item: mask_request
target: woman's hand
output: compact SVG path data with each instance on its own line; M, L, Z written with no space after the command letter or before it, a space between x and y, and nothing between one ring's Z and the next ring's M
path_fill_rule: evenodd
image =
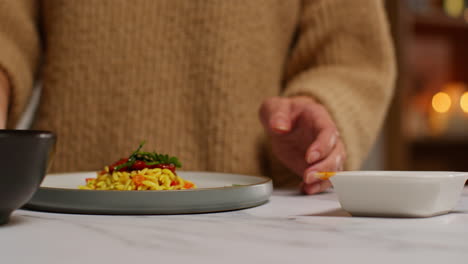
M301 96L288 98L276 97L266 99L262 105L260 111L260 118L264 127L271 139L273 152L282 163L294 172L302 177L303 181L301 189L303 193L310 194L319 193L331 187L330 180L323 181L314 177L315 172L322 171L338 171L343 169L343 165L346 158L346 152L335 124L325 107L309 97Z
M5 129L8 111L9 97L10 90L9 83L6 73L1 69L0 70L0 129Z

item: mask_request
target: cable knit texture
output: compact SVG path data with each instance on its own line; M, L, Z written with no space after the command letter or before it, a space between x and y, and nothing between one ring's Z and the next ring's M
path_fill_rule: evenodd
M313 96L326 105L335 119L344 139L349 156L346 169L358 169L378 131L391 96L394 74L392 49L382 3L376 0L287 0L192 1L188 0L41 0L5 0L0 2L0 66L8 72L13 88L8 126L13 127L25 107L35 75L43 81L43 92L34 128L55 131L58 135L57 153L52 168L54 172L97 170L106 164L131 153L142 139L147 141L145 148L178 156L187 170L215 171L272 176L277 185L295 184L298 180L267 156L265 135L258 119L258 108L266 97L278 95L289 96L304 94Z

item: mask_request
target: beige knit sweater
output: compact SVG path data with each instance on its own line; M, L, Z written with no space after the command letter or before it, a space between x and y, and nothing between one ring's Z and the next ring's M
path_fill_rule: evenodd
M272 176L280 186L295 181L270 169L278 165L266 155L263 132L257 113L261 102L267 97L277 95L289 96L299 94L311 95L328 107L343 136L348 154L347 169L357 169L365 157L379 129L392 93L394 66L389 31L381 1L373 0L137 0L2 0L0 4L0 66L8 73L12 86L8 126L13 128L26 105L34 80L43 80L43 93L34 128L55 131L58 135L58 147L52 170L56 172L97 170L107 164L132 152L143 139L147 141L146 149L176 155L182 160L185 170L219 171Z

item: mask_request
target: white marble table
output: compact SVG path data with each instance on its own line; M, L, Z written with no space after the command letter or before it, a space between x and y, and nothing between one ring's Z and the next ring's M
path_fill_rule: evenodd
M468 188L465 188L463 195L454 212L446 215L423 219L353 218L341 210L334 193L311 196L300 196L291 191L275 191L269 203L259 207L238 211L211 214L164 216L106 216L57 214L18 210L13 214L10 224L0 227L0 264L32 263L36 264L63 263L179 263L331 263L451 263L468 263Z

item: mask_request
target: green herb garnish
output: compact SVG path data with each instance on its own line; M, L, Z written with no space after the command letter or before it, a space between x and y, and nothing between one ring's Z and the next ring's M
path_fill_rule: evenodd
M115 172L120 170L120 169L128 167L129 168L133 166L137 161L142 161L148 166L156 165L161 164L172 164L176 167L181 169L182 165L177 157L170 156L166 154L159 154L155 152L144 152L140 151L145 143L145 141L142 141L137 149L129 156L128 160L124 163L114 167Z

